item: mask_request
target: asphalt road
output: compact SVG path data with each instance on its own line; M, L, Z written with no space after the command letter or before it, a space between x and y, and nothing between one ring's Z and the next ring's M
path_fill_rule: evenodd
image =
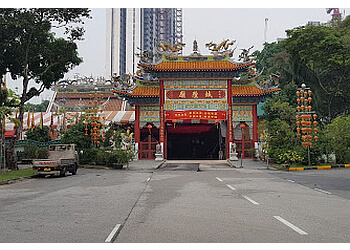
M291 173L267 170L262 164L251 163L240 169L234 169L224 166L205 164L199 165L200 172L192 165L187 168L183 165L154 171L136 171L80 169L77 175L64 178L40 178L12 184L0 186L0 242L104 242L109 240L114 243L161 242L227 242L231 243L242 242L257 243L264 242L350 242L349 184L350 169Z

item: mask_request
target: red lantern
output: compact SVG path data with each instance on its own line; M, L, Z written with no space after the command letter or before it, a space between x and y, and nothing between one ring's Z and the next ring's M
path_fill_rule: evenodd
M312 91L310 89L308 92L309 97L312 93Z
M245 124L242 123L240 126L241 129L244 129L245 128Z
M299 105L297 108L298 112L300 112L300 108L301 109Z
M300 130L300 127L297 127L297 131L299 134Z
M298 133L297 136L299 139L301 136L301 134Z
M301 105L301 109L304 110L305 106L303 105Z
M318 129L316 128L314 128L314 132L317 133L318 131Z
M314 140L317 141L318 140L318 136L314 136Z
M298 105L300 103L300 99L298 97L297 101Z
M316 125L318 124L317 121L315 121L313 122L314 126L318 126Z
M150 129L148 130L152 129L152 125L150 123L148 126L147 124L147 129Z
M296 124L298 126L300 126L300 121L297 121Z
M295 116L296 120L299 120L299 115L297 115Z
M317 115L315 113L313 116L314 119L317 119Z

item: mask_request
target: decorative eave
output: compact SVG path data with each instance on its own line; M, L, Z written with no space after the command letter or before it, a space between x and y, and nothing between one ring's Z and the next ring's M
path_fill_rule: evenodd
M126 92L122 91L112 90L113 93L120 96L124 97L143 98L159 98L160 92L160 87L158 86L139 86L132 91L130 92Z
M253 62L238 64L233 63L230 61L226 60L224 61L173 61L175 62L169 61L163 61L158 64L154 65L149 64L139 63L139 66L152 71L157 72L215 72L233 72L247 68L256 64Z
M257 87L258 86L252 85L233 85L232 88L232 96L235 97L245 97L264 96L275 92L279 92L280 90L280 88L268 89L265 90Z

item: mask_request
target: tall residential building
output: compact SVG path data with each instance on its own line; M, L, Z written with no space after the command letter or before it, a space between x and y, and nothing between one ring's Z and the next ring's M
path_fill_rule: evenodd
M160 41L163 41L173 45L174 44L182 41L182 9L158 8L115 8L113 9L107 9L107 34L106 77L108 78L115 73L118 75L129 73L134 74L137 69L138 58L134 54L139 52L138 48L155 52L155 48Z

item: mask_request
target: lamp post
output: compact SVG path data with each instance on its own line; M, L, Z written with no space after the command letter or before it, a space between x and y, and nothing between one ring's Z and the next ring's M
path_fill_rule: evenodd
M242 135L242 140L241 155L241 163L240 167L243 167L243 162L244 146L244 131L245 125L243 122L240 126Z
M297 97L297 105L298 103L297 110L296 120L297 130L297 136L302 139L302 146L307 148L308 154L308 165L311 166L310 153L310 149L313 145L313 141L318 141L318 136L316 135L318 131L317 126L317 116L314 111L310 111L312 110L311 102L312 102L311 94L312 96L312 91L303 83L296 93Z

